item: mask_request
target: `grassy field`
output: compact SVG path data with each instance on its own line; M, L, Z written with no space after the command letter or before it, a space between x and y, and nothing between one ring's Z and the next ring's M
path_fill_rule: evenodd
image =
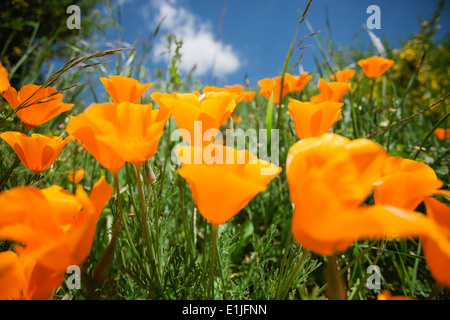
M399 49L371 34L374 45L367 51L335 44L330 39L311 30L307 39L321 51L316 70L310 70L301 84L292 55L307 40L295 35L280 74L251 87L244 84L236 94L229 88L216 88L179 73L181 43L169 36L167 45L176 48L164 72L154 76L139 62L149 58L152 38L143 50L118 48L97 53L86 46L59 58L64 64L57 72L48 67L58 62L46 59L48 51L35 49L33 34L21 59L12 64L12 48L5 45L1 59L8 80L0 100L0 299L95 299L242 300L305 300L328 299L373 300L399 295L407 298L449 300L450 234L448 193L435 190L449 190L449 140L436 135L437 128L448 128L449 37L437 42L432 38L439 25L440 7L410 39L406 39ZM175 130L190 127L193 119L203 121L203 127L220 129L225 145L227 129L272 133L269 141L258 141L255 151L274 144L277 157L267 158L279 171L272 175L241 173L242 165L187 165L171 155L182 140ZM210 100L209 111L191 111L193 98L199 104ZM54 137L52 141L25 142L35 133ZM119 83L102 83L100 79L119 75L129 79ZM29 87L17 99L12 92L34 83L43 87ZM354 70L349 79L338 79L339 70ZM66 269L73 264L80 269L76 280ZM72 180L69 171L84 170L79 181ZM46 38L39 45L49 49L55 39ZM307 28L306 7L298 28ZM91 115L85 109L93 99L97 105ZM360 62L373 56L387 59L374 62ZM254 141L247 139L244 148L249 150ZM402 165L387 162L397 156ZM242 92L253 92L246 102ZM154 78L148 88L139 87ZM314 116L312 108L323 108ZM140 105L153 105L153 111Z

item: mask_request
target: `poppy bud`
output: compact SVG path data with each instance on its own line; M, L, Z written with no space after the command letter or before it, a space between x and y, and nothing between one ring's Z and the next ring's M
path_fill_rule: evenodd
M146 161L144 167L146 179L148 183L153 185L156 181L156 178L154 173L148 161Z

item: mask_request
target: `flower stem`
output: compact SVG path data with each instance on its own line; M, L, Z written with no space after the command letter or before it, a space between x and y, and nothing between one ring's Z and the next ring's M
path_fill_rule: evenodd
M423 146L428 139L439 126L450 116L450 112L444 116L444 117L439 120L427 134L424 138L419 146L415 155L413 158L413 160L415 160L421 151Z
M353 100L351 91L349 91L349 96L351 107L352 115L352 119L354 139L360 138L359 137L359 133L357 121L357 111L355 105L353 104Z
M369 104L368 105L369 108L371 108L371 111L374 116L375 116L376 112L373 107L372 105L373 101L373 96L375 85L375 78L372 78L371 88ZM368 132L369 134L372 130L372 127L374 120L373 116L368 122L369 122L369 128Z
M163 188L165 175L167 162L169 157L169 153L171 134L171 120L169 117L168 124L168 132L167 139L166 152L164 160L163 169L160 178L161 184L160 182L159 197L160 195L161 197Z
M217 237L218 233L219 225L213 224L211 224L212 228L211 253L210 265L209 276L209 283L208 298L209 300L214 299L214 273L215 257L216 253Z
M365 249L356 257L349 263L344 267L339 272L341 276L352 266L357 262L369 251L375 246L378 241L379 240L374 240L368 245L369 246Z
M3 188L3 187L9 179L13 171L17 166L20 162L20 159L17 155L16 158L12 165L11 166L8 170L0 179L0 190L4 189Z
M335 253L329 256L325 266L325 278L327 285L326 292L326 296L331 300L347 300L347 293L346 286L339 270L337 262L337 254Z
M310 252L306 249L303 249L303 252L302 252L300 257L295 265L293 269L290 273L281 290L279 294L277 291L277 298L280 299L284 299L286 296L295 278L298 274L300 270L303 265L305 260Z
M292 251L291 240L292 236L291 227L291 222L290 225L288 233L285 242L284 253L281 262L279 274L280 274L279 279L277 286L276 294L275 298L280 300L280 294L282 287L282 283L283 283L282 279L284 279L287 269L286 263L288 256L291 252Z
M160 255L159 236L159 212L157 200L156 189L154 185L155 184L151 184L154 202L155 209L154 213L155 227L155 244L157 249L156 252L157 261L160 261Z
M140 213L141 218L143 237L144 241L145 241L150 261L150 265L157 288L164 300L165 299L164 294L161 283L159 277L153 250L153 240L150 232L149 225L147 220L147 216L144 203L145 203L144 196L140 174L140 170L141 166L140 164L134 164L135 172L135 176L137 184L138 190L139 202L141 214Z
M129 243L131 250L131 252L134 257L144 273L151 282L151 278L149 273L148 275L148 271L147 268L145 268L143 263L139 256L139 255L134 245L134 243L131 236L128 224L126 215L123 214L123 206L120 191L120 186L118 176L118 171L112 171L112 175L113 175L116 193L117 201L118 201L119 215L118 219L120 218L122 221L127 239Z
M366 284L366 282L370 275L370 273L366 273L366 274L360 284L351 294L349 298L349 300L353 300L353 298L357 296L362 289ZM386 241L383 240L382 243L383 242L382 246L377 246L377 255L375 259L372 264L375 265L377 264L383 253L386 246Z

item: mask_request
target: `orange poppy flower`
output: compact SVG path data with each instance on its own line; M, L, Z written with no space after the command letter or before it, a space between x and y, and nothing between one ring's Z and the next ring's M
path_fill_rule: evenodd
M0 252L0 300L43 300L51 298L53 292L63 281L66 274L62 271L57 271L46 268L32 260L21 259L17 254L11 251Z
M72 171L74 170L66 171L65 172L68 176L69 181L75 183L76 183L80 182L83 178L86 172L86 171L82 169L77 169L79 170Z
M301 139L312 137L318 137L327 132L335 122L339 120L341 116L341 109L344 103L336 102L332 102L328 101L315 104L308 102L303 102L293 99L289 99L288 110L289 108L289 113L293 118L296 133L300 140Z
M376 56L371 57L366 59L362 59L358 61L358 65L362 67L364 72L368 78L375 78L381 75L387 70L394 64L394 61L392 60Z
M320 90L320 94L311 97L310 101L313 103L318 103L326 101L340 102L344 95L350 88L351 84L343 82L333 82L327 83L326 79L320 79L318 83L318 89Z
M140 84L137 80L130 78L117 75L114 76L109 76L109 78L101 77L100 76L100 80L106 89L114 103L119 104L117 103L125 102L138 103L142 95L146 90L153 85L149 83L147 84Z
M241 85L237 84L235 85L225 85L225 88L219 88L211 86L208 86L203 89L203 93L210 92L228 92L234 95L235 95L235 101L236 105L241 101L243 100L248 103L249 102L253 99L256 94L256 92L247 91L243 91L244 87ZM243 120L240 116L236 116L236 113L237 109L235 108L232 113L231 116L235 124L239 123ZM199 93L198 96L200 96Z
M260 159L244 150L238 151L233 148L212 144L204 148L187 146L179 148L177 152L183 167L177 171L190 185L191 192L199 211L210 223L218 225L223 224L234 216L256 195L267 188L268 183L281 172L281 168Z
M224 124L235 108L236 104L233 94L225 92L208 92L200 96L193 93L174 93L170 94L157 92L152 94L152 98L163 108L167 108L173 115L178 128L183 139L191 145L206 145L211 143L220 127ZM206 137L205 132L212 133L210 137Z
M289 84L292 92L296 92L301 91L310 80L313 77L306 72L304 72L298 76L294 76L290 74L286 73L285 76L285 81L288 81Z
M347 82L354 76L355 70L351 69L348 69L344 70L338 71L334 74L333 74L330 76L331 80L334 80L338 82Z
M240 94L245 102L249 103L254 98L256 94L256 92L244 91L245 92L241 92Z
M0 300L20 299L21 295L22 288L24 284L25 280L23 272L20 266L19 260L17 254L11 251L7 251L5 252L0 252Z
M25 125L29 127L34 127L44 123L63 112L71 110L73 104L62 103L63 95L56 90L50 87L46 87L30 84L29 84L22 87L18 93L13 87L8 87L6 91L2 93L3 96L8 102Z
M203 93L212 92L223 92L230 93L234 96L235 102L237 105L242 99L246 102L250 102L256 94L255 92L247 91L243 91L244 87L241 85L237 84L231 86L226 84L224 88L223 88L212 86L208 86L204 87L203 92ZM200 97L200 95L197 91L196 95Z
M292 223L292 229L296 242L321 255L329 255L345 250L356 240L371 238L377 239L388 238L426 237L436 242L446 255L450 256L450 241L441 227L422 214L390 206L380 205L361 206L371 192L373 183L379 179L380 172L387 154L385 150L374 142L366 139L351 140L334 134L325 134L318 138L308 138L299 141L290 148L286 166L290 195L294 208Z
M17 253L11 251L0 253L0 299L48 299L56 287L62 283L68 266L73 265L81 265L90 251L95 231L95 226L99 215L112 193L112 187L108 185L103 177L93 186L89 199L80 186L75 196L55 186L43 190L33 187L19 187L0 194L0 201L6 204L0 215L0 239L7 239L20 242L25 246L16 245L14 249ZM25 196L27 201L22 201Z
M444 253L436 242L430 239L424 238L422 241L425 259L433 277L436 281L446 287L450 287L450 256ZM447 230L447 238L450 242L450 207L443 203L431 197L426 197L424 201L426 208L427 216L441 226Z
M405 297L406 296L402 296L396 295L398 296L392 296L388 291L384 290L383 292L377 295L377 300L414 300L413 298Z
M274 78L266 78L258 81L258 84L261 88L259 94L265 96L269 101L273 91L274 92L273 99L273 104L279 104L281 88L281 76ZM296 91L301 91L306 84L312 77L305 72L298 76L294 76L290 74L286 73L284 77L283 84L282 94L281 98L283 99L289 92ZM275 82L275 88L274 85L274 80Z
M232 118L234 119L233 120L234 124L238 124L238 123L242 122L242 117L240 116L236 116Z
M443 128L437 128L433 133L438 139L443 140L450 138L450 128L445 129Z
M35 133L29 136L19 132L12 132L4 132L0 134L0 138L4 140L13 148L25 167L35 172L40 172L46 170L52 165L67 142L72 141L73 137L68 137L65 139L59 137L37 134Z
M447 240L450 241L450 208L445 204L429 196L432 194L442 194L450 197L450 191L440 189L444 183L437 178L433 169L424 163L408 159L403 159L399 157L390 157L385 160L381 173L380 181L374 183L374 199L376 204L391 205L410 210L414 210L423 200L426 207L427 217L438 225L446 230L447 234ZM444 253L435 239L424 237L422 239L424 246L425 257L434 278L440 283L450 288L450 277L448 272L450 265L450 256Z
M10 85L7 72L5 68L3 67L1 63L0 64L0 93L5 91L6 90L7 90Z
M78 186L75 196L58 186L52 186L43 190L28 186L14 188L0 194L0 201L3 205L0 216L0 239L11 240L23 244L14 246L14 250L25 264L34 261L42 267L55 271L65 272L69 265L81 265L90 252L95 233L97 220L104 206L111 196L113 189L102 176L93 187L88 197L81 186Z
M236 85L225 85L224 88L229 92L234 92L238 94L242 92L244 88L243 86L239 84L234 84Z
M450 195L450 192L443 190L438 190L444 184L437 177L433 169L424 163L408 159L403 159L399 157L388 157L384 161L379 180L374 185L374 200L376 204L385 205L390 205L409 210L414 210L425 198L431 194L445 194Z
M223 88L212 86L208 86L204 87L203 94L213 92L229 93L233 96L236 105L242 100L242 96L240 95L240 91L238 92L235 88L237 87L233 87L233 90L231 90L227 88ZM196 95L199 97L202 95Z
M281 77L280 77L273 78L266 78L258 81L258 84L261 88L259 92L259 94L265 96L269 101L273 91L273 103L275 104L279 104L280 102L281 81ZM289 84L284 82L283 84L282 99L290 92L290 89Z
M89 152L95 157L100 164L109 170L119 170L125 161L134 164L142 163L153 156L156 152L159 140L163 133L164 126L170 115L161 109L152 109L152 104L144 105L127 102L123 102L118 104L104 103L106 104L93 104L84 112L72 118L67 127L67 132L73 135L81 141Z
M234 85L225 85L225 89L226 89L230 92L236 92L244 101L248 103L249 102L253 99L256 94L256 92L250 91L244 91L243 92L244 88L242 85L236 84Z

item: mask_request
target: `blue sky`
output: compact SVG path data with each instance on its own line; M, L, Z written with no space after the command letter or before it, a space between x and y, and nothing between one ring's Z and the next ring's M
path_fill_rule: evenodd
M122 0L112 0L121 7L121 21L124 28L124 40L132 43L137 39L142 40L148 38L161 18L166 17L153 49L153 63L147 68L165 67L167 55L161 55L165 50L165 34L172 33L184 39L182 67L182 71L187 72L195 63L197 67L194 76L207 86L213 80L216 85L243 83L247 73L251 86L255 86L259 79L276 76L280 73L299 18L308 1L303 0ZM420 26L419 18L426 19L430 18L437 1L429 0L314 0L309 10L308 19L314 30L323 30L321 35L327 38L326 13L328 11L332 31L331 38L338 43L352 43L356 39L367 47L370 43L369 37L363 26L370 14L366 13L368 5L378 5L381 10L381 29L372 31L378 36L386 37L392 46L397 47L410 35L419 30ZM305 71L316 69L312 54L320 55L314 40L310 39L304 43L313 45L305 50L302 66ZM440 24L442 28L437 32L437 40L449 31L449 8L442 13ZM306 25L302 23L297 40L308 32ZM301 54L297 52L293 60Z

